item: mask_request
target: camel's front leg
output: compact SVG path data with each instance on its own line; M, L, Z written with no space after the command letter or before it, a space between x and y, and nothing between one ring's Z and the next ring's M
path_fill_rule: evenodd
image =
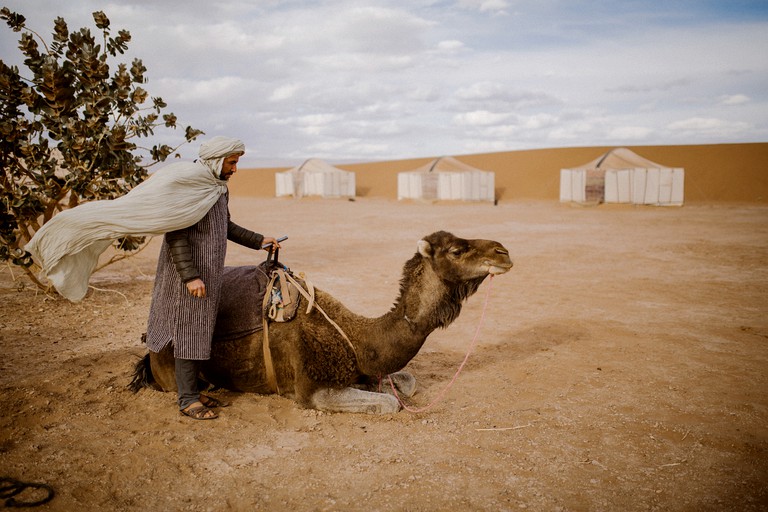
M319 410L330 412L344 412L378 414L397 413L401 407L399 401L393 396L388 394L366 391L349 387L340 389L322 388L314 392L310 398L311 406Z

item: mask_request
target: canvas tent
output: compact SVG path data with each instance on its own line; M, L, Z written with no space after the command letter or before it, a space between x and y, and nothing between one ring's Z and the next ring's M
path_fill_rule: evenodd
M335 167L319 159L313 158L307 160L300 165L286 171L276 173L275 177L276 197L286 196L301 197L308 196L318 196L326 198L355 197L355 172L346 171Z
M493 172L477 169L449 156L444 156L414 170L398 173L398 200L407 199L480 201L487 201L494 202L495 198L494 180L495 176Z
M684 169L665 166L651 161L638 155L627 148L614 148L593 161L577 167L561 169L560 182L560 202L595 203L603 202L610 203L624 203L654 205L682 205L684 192Z

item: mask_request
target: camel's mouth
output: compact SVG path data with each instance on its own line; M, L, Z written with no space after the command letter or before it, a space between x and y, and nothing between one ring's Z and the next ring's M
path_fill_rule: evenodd
M507 249L499 245L494 251L496 253L493 258L489 258L483 262L488 266L488 273L491 275L499 275L507 272L513 267L513 263L509 256Z
M492 275L497 275L502 274L508 272L512 268L513 264L511 263L497 264L493 264L489 263L488 273Z

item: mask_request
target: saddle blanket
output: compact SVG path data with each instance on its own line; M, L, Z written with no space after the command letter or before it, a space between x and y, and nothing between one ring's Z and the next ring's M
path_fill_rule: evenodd
M269 276L264 264L259 265L241 266L225 266L223 276L220 302L212 341L227 341L240 338L262 330L262 306L264 297L269 280Z

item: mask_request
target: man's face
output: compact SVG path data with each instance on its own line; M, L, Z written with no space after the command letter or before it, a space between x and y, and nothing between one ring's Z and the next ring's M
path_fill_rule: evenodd
M237 170L237 164L241 155L232 155L227 157L223 160L221 172L221 179L228 180Z

